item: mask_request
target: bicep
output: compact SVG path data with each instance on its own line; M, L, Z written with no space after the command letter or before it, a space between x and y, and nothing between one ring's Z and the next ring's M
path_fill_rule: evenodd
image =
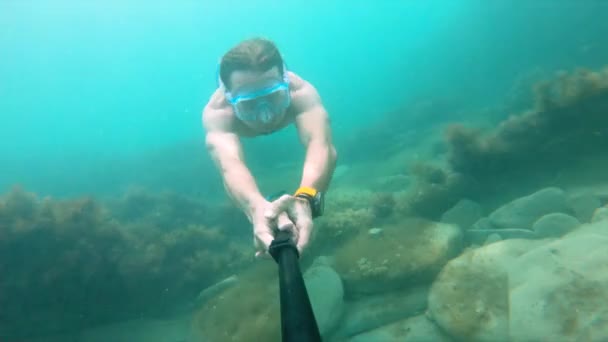
M301 142L306 146L312 141L323 143L331 143L330 120L329 115L322 102L320 95L312 84L307 83L300 91L298 95L297 108L299 113L296 117L296 125Z
M300 139L303 145L307 146L312 141L328 143L331 141L330 122L329 116L325 108L320 103L299 114L296 120L296 123Z

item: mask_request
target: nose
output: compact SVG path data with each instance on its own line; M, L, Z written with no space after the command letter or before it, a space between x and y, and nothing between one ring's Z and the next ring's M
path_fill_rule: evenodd
M260 104L257 109L258 114L261 121L265 123L272 121L273 117L274 117L274 113L272 109L269 105L264 103L265 104Z

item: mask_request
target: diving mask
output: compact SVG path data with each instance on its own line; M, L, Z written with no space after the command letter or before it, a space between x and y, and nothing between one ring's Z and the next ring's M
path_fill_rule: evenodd
M286 68L284 67L283 80L262 88L247 92L235 94L231 93L220 83L225 92L226 98L234 109L236 115L240 120L254 122L268 123L273 121L276 117L280 116L289 107L290 103L289 81Z

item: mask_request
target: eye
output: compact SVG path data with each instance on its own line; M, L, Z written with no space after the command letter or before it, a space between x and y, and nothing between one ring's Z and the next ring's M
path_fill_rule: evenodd
M241 101L239 105L243 110L254 110L256 107L256 101L254 100L249 100L245 101Z
M284 91L277 91L268 95L268 100L274 104L272 105L280 105L283 103L285 96L286 95Z

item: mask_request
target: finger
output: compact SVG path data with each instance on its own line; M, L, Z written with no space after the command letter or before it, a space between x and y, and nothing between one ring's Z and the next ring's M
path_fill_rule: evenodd
M293 205L294 201L294 197L286 194L280 197L276 200L272 202L268 209L266 210L264 214L267 219L275 219L280 213L285 211Z
M277 222L277 228L282 231L288 231L293 232L295 227L293 223L289 217L286 212L283 212L279 214Z
M272 257L268 252L264 251L258 251L257 253L256 251L255 258L258 259L272 259Z
M259 251L266 252L274 238L273 234L268 226L263 225L255 228L254 229L255 238L256 242L256 249Z
M309 217L300 217L296 224L297 230L299 235L297 243L297 248L300 253L306 248L308 244L310 239L313 226L313 220Z
M291 236L292 239L294 243L297 243L299 236L298 230L296 226L289 217L286 212L284 212L280 214L278 218L279 226L278 225L279 230L286 231L290 232Z

